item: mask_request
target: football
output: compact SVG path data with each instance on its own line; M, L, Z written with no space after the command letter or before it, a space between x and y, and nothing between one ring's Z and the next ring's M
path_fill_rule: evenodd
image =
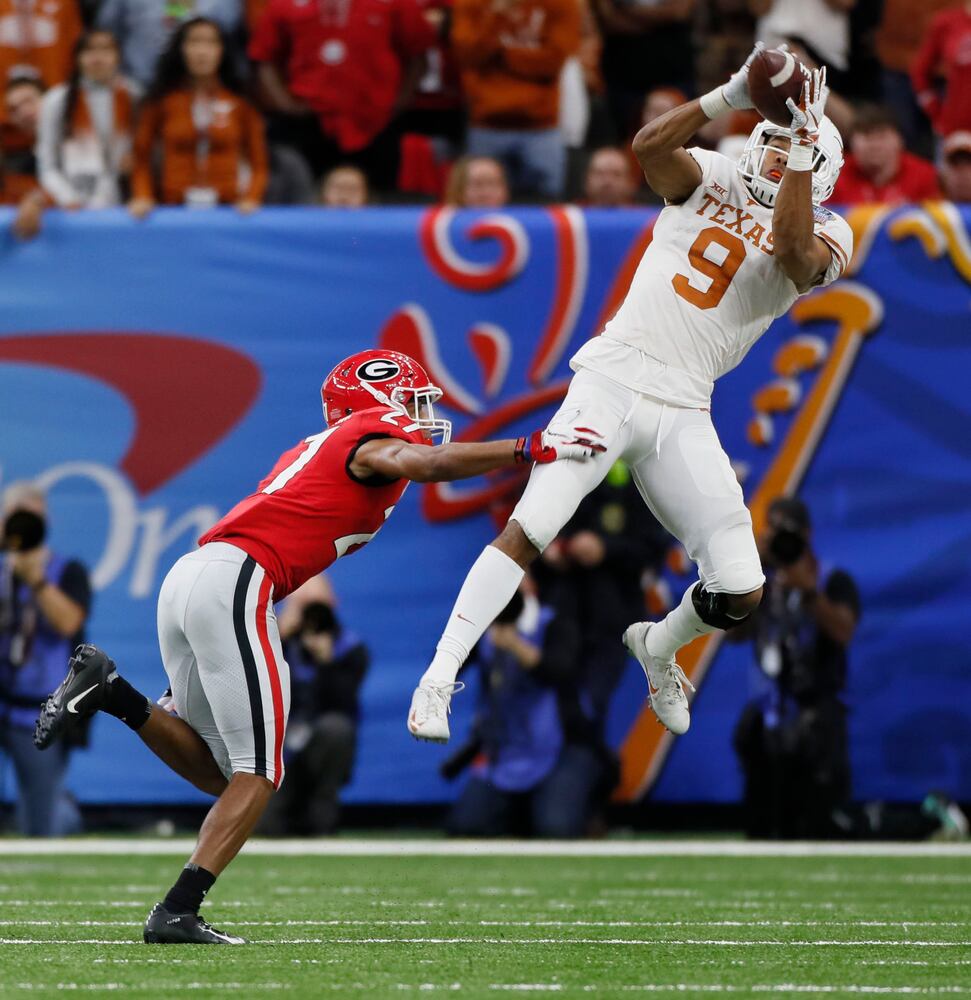
M798 103L802 95L804 81L808 78L808 74L801 62L789 51L769 48L758 53L750 66L748 81L750 94L755 108L763 117L774 124L788 128L793 117L786 105L787 98L791 98Z

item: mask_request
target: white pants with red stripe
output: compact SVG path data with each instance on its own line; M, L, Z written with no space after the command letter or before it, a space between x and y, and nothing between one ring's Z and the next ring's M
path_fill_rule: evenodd
M180 558L168 574L160 590L157 621L161 655L171 686L175 711L204 739L226 778L239 771L264 776L278 788L284 775L282 751L290 703L290 675L282 651L272 600L272 585L264 570L254 559L233 545L216 541Z

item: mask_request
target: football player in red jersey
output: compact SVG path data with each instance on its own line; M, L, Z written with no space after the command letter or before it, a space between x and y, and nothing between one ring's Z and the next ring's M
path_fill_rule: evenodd
M197 913L207 891L245 842L283 776L282 751L289 707L289 672L282 653L273 604L336 560L370 542L389 516L410 482L451 481L526 462L583 461L604 448L589 431L559 425L523 438L479 443L450 443L450 421L434 417L434 403L443 395L416 361L398 352L371 350L346 358L327 376L321 390L326 428L282 455L260 486L199 539L200 548L177 561L161 586L158 609L159 644L171 688L173 713L153 704L120 677L110 657L92 645L78 646L63 684L44 702L33 738L42 750L66 729L100 709L121 719L170 767L199 788L218 797L203 824L195 850L175 885L150 913L143 931L146 943L243 943L242 939L211 927Z

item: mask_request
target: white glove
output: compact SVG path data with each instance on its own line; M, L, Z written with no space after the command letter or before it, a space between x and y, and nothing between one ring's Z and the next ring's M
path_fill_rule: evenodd
M755 58L764 48L764 44L758 41L742 67L731 76L729 80L722 88L722 94L727 104L734 110L746 110L754 107L749 91L748 79L750 67Z
M750 66L755 58L764 48L763 42L757 42L744 64L730 78L728 82L701 97L700 104L707 117L712 119L731 110L746 110L754 107L749 91L748 81Z
M818 139L820 124L824 116L825 107L830 90L826 84L826 66L813 71L809 79L805 82L801 100L798 105L791 97L786 101L787 107L792 115L791 129L794 141L803 144L814 145Z

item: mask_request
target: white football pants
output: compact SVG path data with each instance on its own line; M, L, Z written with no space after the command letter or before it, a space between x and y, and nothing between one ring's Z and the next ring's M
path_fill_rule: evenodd
M741 490L707 411L674 406L635 392L601 375L582 368L572 379L567 396L548 426L590 427L602 435L608 450L587 461L562 461L534 466L524 494L511 516L540 551L546 548L570 519L584 496L596 488L619 458L628 465L642 498L660 523L684 545L691 559L697 564L702 583L709 591L743 595L757 589L765 581L750 519Z

